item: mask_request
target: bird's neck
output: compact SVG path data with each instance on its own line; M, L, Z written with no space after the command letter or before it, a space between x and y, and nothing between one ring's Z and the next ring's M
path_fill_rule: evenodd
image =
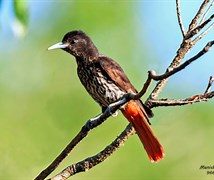
M88 48L86 52L81 52L83 53L79 56L76 56L76 58L78 65L79 63L83 64L81 63L86 64L92 64L97 61L98 57L99 57L99 53L96 47L92 47L94 48Z

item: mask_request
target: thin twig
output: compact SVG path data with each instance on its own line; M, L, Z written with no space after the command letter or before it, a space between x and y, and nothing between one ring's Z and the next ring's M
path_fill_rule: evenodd
M209 93L212 85L214 81L214 77L210 76L210 77L207 88L206 89L204 93L205 94Z
M50 179L52 180L64 180L73 175L77 173L86 171L92 168L105 160L123 145L128 139L131 135L135 134L135 130L130 123L123 132L109 145L103 150L97 154L93 156L83 160L75 164L69 166L62 171L62 172L55 176Z
M151 79L158 80L165 78L167 78L172 75L183 69L191 63L200 57L208 51L210 47L214 44L214 41L210 41L197 55L188 60L177 68L162 75L156 75L154 71L149 71L149 74L147 80L142 89L139 93L135 94L128 93L119 101L110 105L106 111L102 114L97 116L97 118L93 118L93 121L89 120L83 127L82 129L74 139L75 139L75 143L71 142L66 148L56 159L50 166L39 175L39 178L37 176L36 180L38 180L41 177L47 177L59 164L70 152L77 143L79 140L79 142L87 135L90 130L99 125L103 122L114 112L120 107L127 102L132 99L138 99L144 95L144 94L148 88L149 84L151 83ZM196 102L196 100L192 100L180 101L177 100L173 101L163 101L158 101L161 107L162 106L171 106L177 104L177 105L188 104L195 102ZM155 107L155 100L150 100L149 105L150 103L149 107ZM199 98L201 99L197 99L197 102L201 101L205 98ZM153 104L153 106L151 106L151 101ZM42 175L46 173L46 176ZM76 143L76 139L78 140Z
M183 41L180 46L175 57L173 59L171 63L165 72L166 73L170 71L179 66L180 63L186 54L192 47L191 41L189 40L183 40ZM156 85L149 97L148 97L146 102L150 99L156 99L159 94L162 90L166 83L168 79L166 78L167 79L160 80Z
M167 104L167 103L173 105L181 103L191 104L192 103L204 101L214 96L214 92L209 92L211 86L213 82L213 79L211 79L206 90L204 94L200 95L196 95L186 99L182 100L173 100L166 99L158 100L152 99L158 96L158 94L164 86L167 81L167 78L181 70L200 57L208 51L210 47L214 44L214 41L209 42L202 51L201 51L196 55L182 64L181 66L180 63L187 53L194 45L190 39L192 37L199 33L200 30L202 29L214 18L213 15L207 20L203 22L197 27L198 21L202 15L206 6L209 2L209 0L205 0L201 5L199 10L192 21L189 26L188 35L187 39L183 26L182 19L180 13L180 7L179 0L176 0L177 13L179 24L181 31L185 34L185 38L178 49L177 53L172 62L168 68L165 74L161 75L156 75L154 71L149 71L147 80L142 89L139 93L135 94L128 93L122 98L117 102L109 106L105 112L101 114L96 117L91 119L83 126L81 130L76 136L62 152L50 165L35 178L37 180L42 180L48 176L73 149L84 137L86 137L90 130L96 127L102 123L114 112L127 102L132 99L139 99L145 93L148 88L150 84L152 79L156 80L160 80L151 94L146 103L153 102L152 107L156 107L157 103L159 103L158 106L163 106ZM89 169L93 167L107 158L121 146L135 131L130 123L129 125L118 138L114 141L102 151L96 155L85 160L72 165L67 168L62 172L61 176L56 176L56 177L64 179L76 173L84 171Z
M41 180L47 177L50 173L54 171L57 167L69 154L73 149L83 138L87 136L90 131L101 124L117 110L120 106L124 104L128 101L127 98L129 95L130 94L126 95L120 100L116 103L113 104L115 105L110 105L105 111L105 112L87 121L87 123L86 123L75 137L57 157L52 163L35 178L35 180Z
M211 1L209 0L204 0L204 2L203 2L195 16L189 26L189 30L187 31L191 31L197 26L198 22L198 21L202 15L204 11L204 10L209 2Z
M158 75L154 74L154 71L150 71L150 76L152 79L157 81L165 79L180 71L186 67L194 61L201 57L203 55L208 52L208 51L212 46L214 43L214 41L209 41L211 42L208 42L204 48L194 56L176 68L171 71L169 71L161 75Z
M189 39L196 35L197 34L209 23L214 19L214 14L212 14L208 19L198 26L192 30L187 33L185 37L185 39Z
M178 21L179 25L183 38L185 38L186 34L183 24L181 16L180 7L180 0L176 0L176 8Z
M87 136L90 131L101 124L117 110L123 105L132 99L140 98L143 96L147 89L151 81L151 80L148 75L148 78L144 86L140 92L139 94L134 94L128 93L124 95L121 99L114 103L109 105L105 112L87 121L87 123L86 123L75 137L66 147L57 157L52 163L35 178L35 180L41 180L47 177L50 173L54 171L57 167L70 153L73 149L83 138Z
M148 88L151 83L152 79L151 77L151 73L156 73L152 71L150 71L149 70L148 75L146 82L145 82L143 87L140 92L136 94L130 93L129 95L131 99L136 100L141 98L146 92Z
M151 108L163 106L179 106L183 105L192 104L194 103L206 101L214 96L214 91L210 92L212 84L213 84L214 80L214 79L211 75L208 82L208 84L204 93L205 94L198 94L188 98L184 99L177 100L173 99L151 99L148 103L148 107Z
M203 37L214 27L214 23L212 23L206 30L199 35L193 40L192 41L193 46L195 44Z
M200 7L199 10L194 18L191 23L190 23L188 32L186 32L186 34L185 38L177 51L176 55L173 59L171 63L167 69L166 72L167 73L172 70L179 66L181 62L184 58L188 51L190 51L193 46L195 45L196 41L193 43L190 38L198 34L200 30L206 26L213 18L213 15L211 15L211 17L196 28L198 21L198 20L201 16L201 15L204 11L205 8L209 2L208 0L205 0ZM154 89L148 98L146 102L150 100L148 99L156 99L159 94L162 90L166 83L168 79L166 78L164 79L159 81L156 85ZM204 34L201 34L200 38L206 34L202 33Z
M169 106L178 106L191 104L201 102L207 101L207 100L212 98L214 95L214 91L213 91L209 93L196 95L186 99L174 100L176 99L153 99L149 101L149 108L159 107L164 106L168 107Z
M206 11L201 19L200 23L199 24L199 25L203 23L207 15L213 6L214 2L214 0L213 0Z
M67 167L61 172L57 175L51 178L51 180L64 180L73 175L80 172L86 171L97 165L105 160L123 145L129 137L135 133L135 130L131 124L129 124L125 130L109 145L102 151L94 156L88 158L75 164L71 165ZM161 106L175 106L191 104L199 102L206 101L214 96L214 91L210 92L210 88L214 82L214 78L210 77L208 85L204 94L195 95L189 98L188 98L181 100L173 100L165 99L155 100L151 100L151 104L150 108Z

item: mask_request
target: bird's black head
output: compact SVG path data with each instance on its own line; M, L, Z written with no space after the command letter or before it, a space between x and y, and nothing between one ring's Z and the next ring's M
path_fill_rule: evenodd
M98 51L97 49L89 37L82 31L71 31L64 35L62 42L56 44L48 48L48 50L57 49L62 49L76 57L78 59L82 59L91 61L95 59L98 55Z

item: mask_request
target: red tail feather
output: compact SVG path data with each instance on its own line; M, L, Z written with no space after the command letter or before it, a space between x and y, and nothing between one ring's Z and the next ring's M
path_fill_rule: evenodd
M136 104L138 103L134 101L130 101L130 102L126 104L124 108L121 110L124 116L131 122L137 133L149 157L152 162L157 162L162 159L164 155L164 151L160 143L156 137L153 133L147 121L147 118L142 111L142 110L139 104Z

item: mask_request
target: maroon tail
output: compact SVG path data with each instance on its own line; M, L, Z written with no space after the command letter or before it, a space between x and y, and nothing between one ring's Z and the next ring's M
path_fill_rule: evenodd
M148 155L151 162L157 162L163 158L164 156L164 152L163 148L158 140L152 131L149 124L148 125L147 119L143 113L139 105L134 101L129 101L131 102L128 102L122 110L121 110L124 116L131 122L137 133Z

